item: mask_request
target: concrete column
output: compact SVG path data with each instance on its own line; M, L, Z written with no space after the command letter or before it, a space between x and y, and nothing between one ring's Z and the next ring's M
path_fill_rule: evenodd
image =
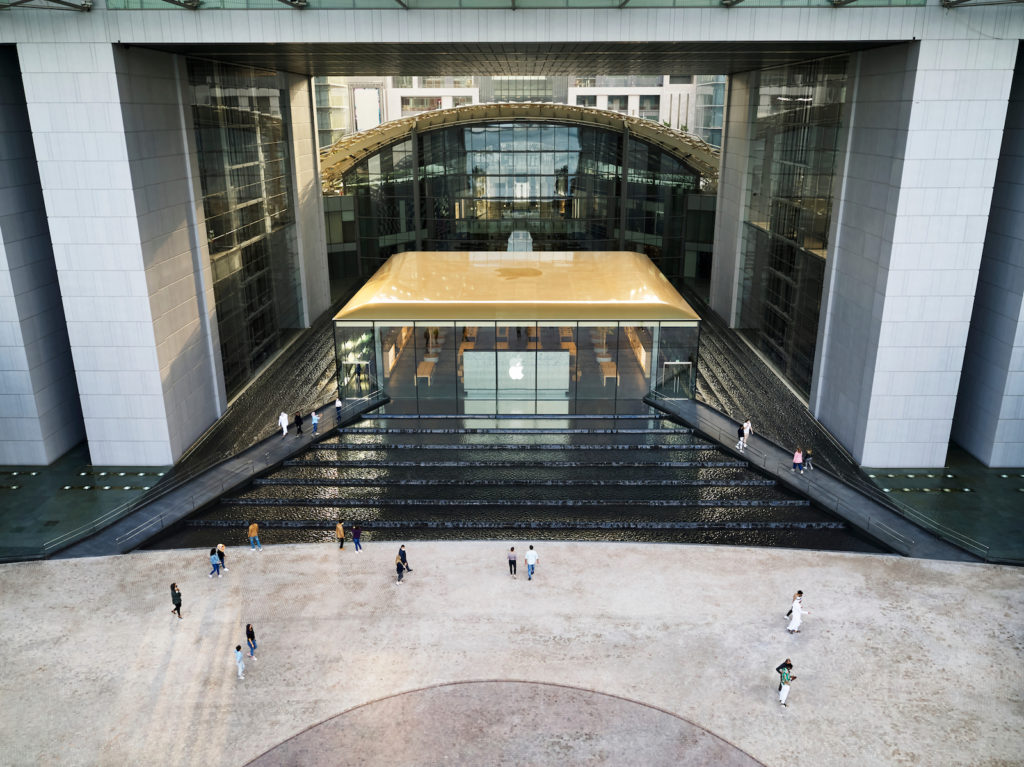
M48 465L85 437L69 342L42 194L16 49L11 45L0 47L0 110L0 435L0 464Z
M33 136L92 462L101 465L170 465L216 417L220 407L210 349L200 318L201 309L193 248L205 239L192 230L194 194L186 151L175 59L170 55L93 43L27 43L18 45Z
M314 110L312 84L309 78L298 75L287 75L289 88L291 155L293 170L293 190L298 261L300 268L304 325L308 325L330 306L330 283L328 271L324 209L319 166L319 152Z
M988 466L1018 467L1024 464L1024 44L1019 49L988 222L988 226L953 426L953 439Z
M839 160L847 171L833 200L836 216L826 275L818 359L810 400L812 412L841 439L863 465L878 467L940 467L945 460L985 233L1018 41L928 40L857 54L850 64L854 75L847 154Z
M753 95L756 91L759 75L755 72L747 72L729 77L726 117L718 187L709 303L717 313L731 323L735 320L742 258L743 232L748 192L750 157L750 133L752 126Z

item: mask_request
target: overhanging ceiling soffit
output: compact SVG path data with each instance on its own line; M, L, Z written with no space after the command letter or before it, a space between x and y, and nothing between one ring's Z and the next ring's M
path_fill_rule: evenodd
M347 136L321 152L321 172L324 189L340 186L342 175L359 162L384 148L408 137L414 129L418 134L441 128L478 123L521 121L559 122L598 127L619 132L628 129L630 135L665 150L700 174L705 188L713 188L717 185L720 151L696 136L661 125L652 121L608 111L576 106L550 103L490 103L463 106L450 109L433 111L385 123L374 128Z

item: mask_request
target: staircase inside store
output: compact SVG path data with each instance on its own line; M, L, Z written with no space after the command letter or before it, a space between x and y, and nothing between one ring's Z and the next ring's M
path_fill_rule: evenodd
M259 521L265 542L304 542L331 538L336 520L362 525L365 539L475 538L663 541L879 551L843 523L750 469L745 463L653 411L647 415L607 416L421 416L374 414L315 445L239 493L194 516L149 545L158 548L208 544L211 528L235 527L242 540L249 521Z

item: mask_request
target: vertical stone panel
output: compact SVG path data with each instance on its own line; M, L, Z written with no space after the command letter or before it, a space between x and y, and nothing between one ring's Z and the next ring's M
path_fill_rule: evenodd
M1024 46L1020 46L1018 53L989 218L953 427L953 439L988 466L1014 467L1024 464Z
M51 244L16 49L9 46L0 48L0 71L7 73L0 80L0 434L0 464L49 464L84 438L84 429Z

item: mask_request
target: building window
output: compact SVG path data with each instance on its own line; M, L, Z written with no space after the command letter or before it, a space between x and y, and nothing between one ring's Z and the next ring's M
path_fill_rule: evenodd
M670 75L669 80L669 84L693 84L693 75Z
M392 78L393 86L395 88L413 88L413 77L409 76L397 76Z
M442 107L442 97L401 97L401 113L403 117L407 116L411 116L439 109Z
M586 88L588 87L596 87L597 77L589 76L591 77L576 77L574 81L574 87Z
M641 95L639 98L639 116L644 119L656 121L660 118L660 97L657 95Z
M593 108L597 106L597 99L596 95L576 95L576 105L584 107L591 107Z
M609 95L607 105L608 110L626 114L628 110L628 97L625 95Z
M469 105L473 103L472 96L453 96L453 106L456 107Z

